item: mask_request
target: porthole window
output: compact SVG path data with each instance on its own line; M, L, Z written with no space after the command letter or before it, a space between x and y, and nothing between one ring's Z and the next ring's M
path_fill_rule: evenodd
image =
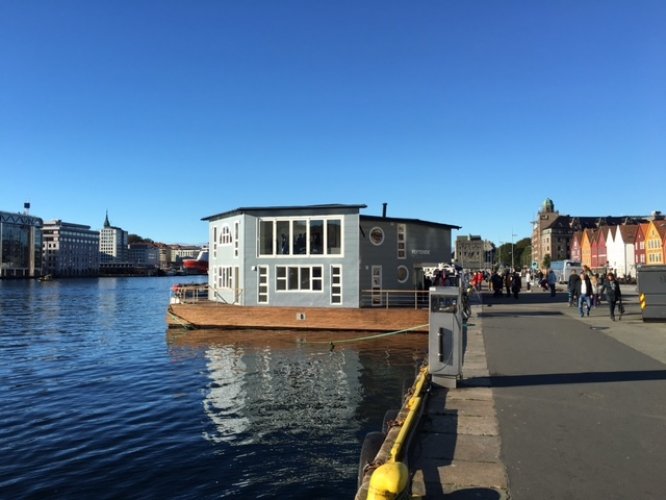
M398 282L403 283L404 283L408 280L409 276L409 272L406 266L400 265L402 266L398 266L397 271L397 278Z
M371 243L378 246L382 244L384 240L384 234L383 230L379 227L375 227L370 230L369 236Z

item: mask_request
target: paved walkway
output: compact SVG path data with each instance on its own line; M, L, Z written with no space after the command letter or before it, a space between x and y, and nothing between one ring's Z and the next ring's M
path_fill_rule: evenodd
M419 434L412 449L413 496L427 498L526 499L541 498L661 498L666 487L666 462L662 448L666 438L666 324L642 322L634 287L623 287L627 312L621 321L611 322L606 304L593 310L590 317L580 318L576 308L567 307L565 293L553 298L542 292L521 295L520 299L484 297L484 306L476 306L468 330L463 379L456 390L434 389Z

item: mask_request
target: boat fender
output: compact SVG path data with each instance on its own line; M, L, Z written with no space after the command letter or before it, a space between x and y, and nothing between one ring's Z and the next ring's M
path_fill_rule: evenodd
M376 431L366 434L364 439L361 450L359 462L358 477L358 488L362 485L365 474L366 467L374 461L386 437L385 433Z
M391 427L396 426L401 424L396 421L400 410L396 409L388 409L385 413L383 420L382 429L384 433L388 434Z
M407 466L401 462L387 462L376 469L373 473L371 477L366 500L391 499L403 498L407 491L409 472Z

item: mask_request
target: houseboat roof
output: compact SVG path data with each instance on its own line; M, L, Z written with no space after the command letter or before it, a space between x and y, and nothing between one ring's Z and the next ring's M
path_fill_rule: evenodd
M244 213L260 212L261 213L282 211L297 212L308 212L346 210L359 210L368 207L364 204L320 204L316 205L286 206L243 207L204 217L200 220L205 221L210 221L219 219ZM387 217L385 216L360 215L361 221L385 221L411 223L427 225L434 227L453 229L461 229L461 226L425 221L418 219Z
M421 224L439 228L454 229L458 230L462 228L462 226L453 225L428 221L420 220L421 219L403 218L390 217L367 215L361 215L360 217L361 221L387 221L399 223Z
M253 207L242 207L205 217L200 220L205 221L209 221L225 217L236 215L243 213L256 212L286 211L297 212L307 212L327 210L355 209L359 210L368 206L364 204L320 204L318 205L290 206L275 206Z

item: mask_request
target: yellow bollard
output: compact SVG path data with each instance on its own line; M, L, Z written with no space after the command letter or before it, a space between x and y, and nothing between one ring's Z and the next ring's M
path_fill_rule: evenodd
M377 468L372 474L368 489L367 500L376 500L383 499L387 500L400 498L404 494L408 484L409 471L405 464L401 462L388 462Z

